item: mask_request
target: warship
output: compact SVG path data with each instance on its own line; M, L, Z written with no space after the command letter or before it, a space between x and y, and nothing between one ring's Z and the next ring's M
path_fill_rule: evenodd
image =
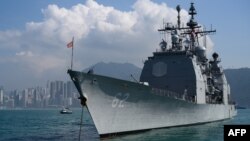
M98 133L101 137L148 130L153 129L161 128L182 126L199 124L229 119L238 114L235 105L230 96L230 87L226 79L223 69L219 64L220 61L218 53L213 53L211 59L207 59L206 50L206 46L199 44L199 38L216 32L216 30L205 30L202 26L197 23L194 17L197 13L193 3L192 2L189 11L190 19L185 26L181 26L181 22L180 13L181 9L179 5L176 8L178 14L177 19L177 25L165 24L163 28L158 30L161 33L168 35L170 40L162 39L159 45L161 49L153 53L153 56L148 57L144 64L140 77L140 81L134 82L95 74L92 68L88 72L76 71L69 68L68 72L80 95L81 104L87 107Z

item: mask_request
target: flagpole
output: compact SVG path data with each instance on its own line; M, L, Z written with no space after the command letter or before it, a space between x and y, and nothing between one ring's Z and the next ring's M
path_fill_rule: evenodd
M74 42L74 36L72 39L72 50L71 63L71 71L73 67L73 54Z

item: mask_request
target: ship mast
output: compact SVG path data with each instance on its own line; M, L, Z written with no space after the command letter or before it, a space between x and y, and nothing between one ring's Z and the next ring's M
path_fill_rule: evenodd
M196 41L199 45L198 39L198 35L203 36L207 35L211 33L215 33L216 31L217 30L212 30L212 27L211 30L198 30L202 27L197 25L199 24L195 21L194 17L197 13L195 7L194 8L194 3L191 3L190 9L189 10L189 14L191 17L188 23L187 24L188 28L189 26L189 31L182 33L183 34L188 34L190 36L191 42L191 49L194 49L195 45L195 43Z
M177 5L176 9L178 13L177 19L178 29L180 29L180 23L181 25L180 16L180 9L181 11L180 5Z
M180 13L181 9L179 5L176 7L177 13L178 11L177 20L177 27L173 26L170 26L170 24L166 24L165 28L161 29L158 29L159 32L162 32L166 34L169 33L171 33L172 37L172 49L177 47L177 51L178 49L180 50L183 48L178 46L182 45L182 38L184 38L186 34L187 36L188 34L190 41L190 51L194 51L194 49L198 44L199 46L198 37L201 36L205 36L212 33L213 33L217 32L211 28L211 30L207 30L203 29L202 31L200 24L199 26L195 19L195 15L197 14L196 10L194 6L194 3L191 3L191 5L189 9L189 14L191 17L189 21L187 22L186 27L181 27ZM177 40L175 41L173 41L173 39ZM163 39L162 43L164 41ZM179 37L177 38L174 37Z

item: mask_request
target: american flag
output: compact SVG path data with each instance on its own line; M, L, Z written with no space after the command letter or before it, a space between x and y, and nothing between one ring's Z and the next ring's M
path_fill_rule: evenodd
M67 48L69 48L73 47L73 40L67 44Z

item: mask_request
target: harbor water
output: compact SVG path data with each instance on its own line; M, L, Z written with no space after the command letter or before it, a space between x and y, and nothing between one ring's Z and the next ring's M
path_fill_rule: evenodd
M0 141L67 141L74 141L78 140L79 136L80 123L81 117L81 111L80 107L75 109L72 109L73 113L71 114L60 114L60 109L32 109L4 110L0 110ZM135 141L133 140L142 141L167 141L165 140L174 141L223 141L223 125L228 124L250 124L250 109L238 109L238 115L232 119L223 121L191 126L157 129L151 130L134 134L118 136L113 138L106 139L104 140L117 141ZM80 139L83 141L98 141L100 140L94 125L89 115L85 109L84 109L82 130Z

